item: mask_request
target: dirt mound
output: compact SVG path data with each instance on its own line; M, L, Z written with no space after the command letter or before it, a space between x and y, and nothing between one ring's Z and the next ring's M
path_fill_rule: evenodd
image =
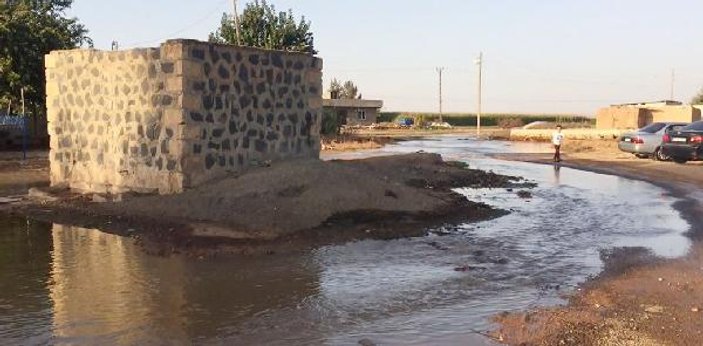
M104 196L82 196L63 191L53 191L58 201L33 201L13 206L10 211L45 221L97 229L138 238L148 251L163 254L182 252L196 256L223 253L255 253L278 252L361 239L386 239L423 235L429 228L491 218L505 213L483 204L471 202L451 190L458 187L506 187L525 186L520 179L466 168L466 164L446 162L437 154L418 153L350 161L333 161L305 160L275 163L269 167L256 168L240 175L232 175L177 195L163 196L137 196L123 198L121 202L111 202Z
M203 235L239 238L273 239L290 233L317 227L336 216L358 211L413 213L432 211L455 202L447 188L479 184L483 186L501 186L509 183L510 178L475 170L469 170L443 162L439 155L429 154L406 155L353 161L339 161L325 162L317 160L282 162L269 167L258 168L240 176L226 178L179 195L142 197L131 199L121 203L109 203L95 206L101 210L133 216L141 216L163 220L176 220L196 225L196 231ZM197 227L198 222L221 225L222 229L212 234L214 228ZM422 187L412 186L416 181L423 181Z
M344 135L332 136L323 136L321 143L322 151L349 151L360 150L375 149L383 147L384 145L397 141L393 138L384 136L362 136L343 134Z

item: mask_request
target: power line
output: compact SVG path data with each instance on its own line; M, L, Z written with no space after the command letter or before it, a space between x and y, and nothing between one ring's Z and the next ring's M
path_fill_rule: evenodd
M184 32L200 24L211 17L215 13L222 10L223 6L230 0L223 0L219 2L216 8L215 8L202 17L192 22L180 29L176 31L156 39L140 41L131 43L126 45L131 47L144 45L145 44L158 43L166 39L173 38L174 36Z

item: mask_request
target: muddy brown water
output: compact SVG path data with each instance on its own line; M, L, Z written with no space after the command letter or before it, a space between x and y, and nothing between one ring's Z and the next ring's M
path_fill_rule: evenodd
M524 177L537 183L530 199L519 198L516 191L459 189L466 197L513 211L509 215L493 220L474 224L446 226L425 237L387 241L364 241L325 247L301 255L203 260L154 257L143 254L131 240L93 230L40 223L18 218L0 218L0 344L140 344L353 345L365 338L384 345L486 345L492 342L474 332L491 329L490 316L503 311L562 303L560 295L603 269L599 251L620 247L642 247L660 256L673 257L685 255L690 243L682 234L690 228L672 206L676 199L649 183L558 167L500 161L485 156L490 153L545 151L544 146L494 142L479 142L453 136L424 140L405 142L378 150L329 156L325 158L349 158L417 151L438 152L450 159L467 161L471 167Z

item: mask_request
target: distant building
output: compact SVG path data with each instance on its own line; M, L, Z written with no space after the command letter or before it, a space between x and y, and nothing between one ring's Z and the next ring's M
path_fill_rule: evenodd
M679 106L683 105L683 103L679 101L671 100L663 100L659 101L641 102L631 103L627 103L615 105L612 106L629 106L650 107L673 106Z
M337 99L332 98L328 99L323 99L323 110L326 112L335 112L343 124L352 126L357 125L367 126L377 122L378 115L383 105L383 101L379 100L353 99Z
M597 129L635 129L643 127L654 122L662 122L666 121L679 122L691 122L701 120L701 109L690 105L683 105L682 102L670 100L663 100L661 101L619 104L604 108L599 110L597 116Z

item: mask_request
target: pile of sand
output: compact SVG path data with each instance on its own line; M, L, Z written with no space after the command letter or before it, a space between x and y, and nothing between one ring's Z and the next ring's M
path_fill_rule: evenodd
M382 212L408 215L437 212L455 206L458 196L450 188L468 186L495 187L506 186L512 179L508 177L464 168L459 165L446 163L437 154L411 154L409 155L375 158L353 161L331 161L307 160L276 163L271 166L254 169L240 176L233 176L202 186L179 195L137 197L118 203L108 203L91 206L101 214L123 215L171 223L190 225L198 235L204 235L242 239L272 239L298 231L313 229L323 225L330 220L345 215Z

